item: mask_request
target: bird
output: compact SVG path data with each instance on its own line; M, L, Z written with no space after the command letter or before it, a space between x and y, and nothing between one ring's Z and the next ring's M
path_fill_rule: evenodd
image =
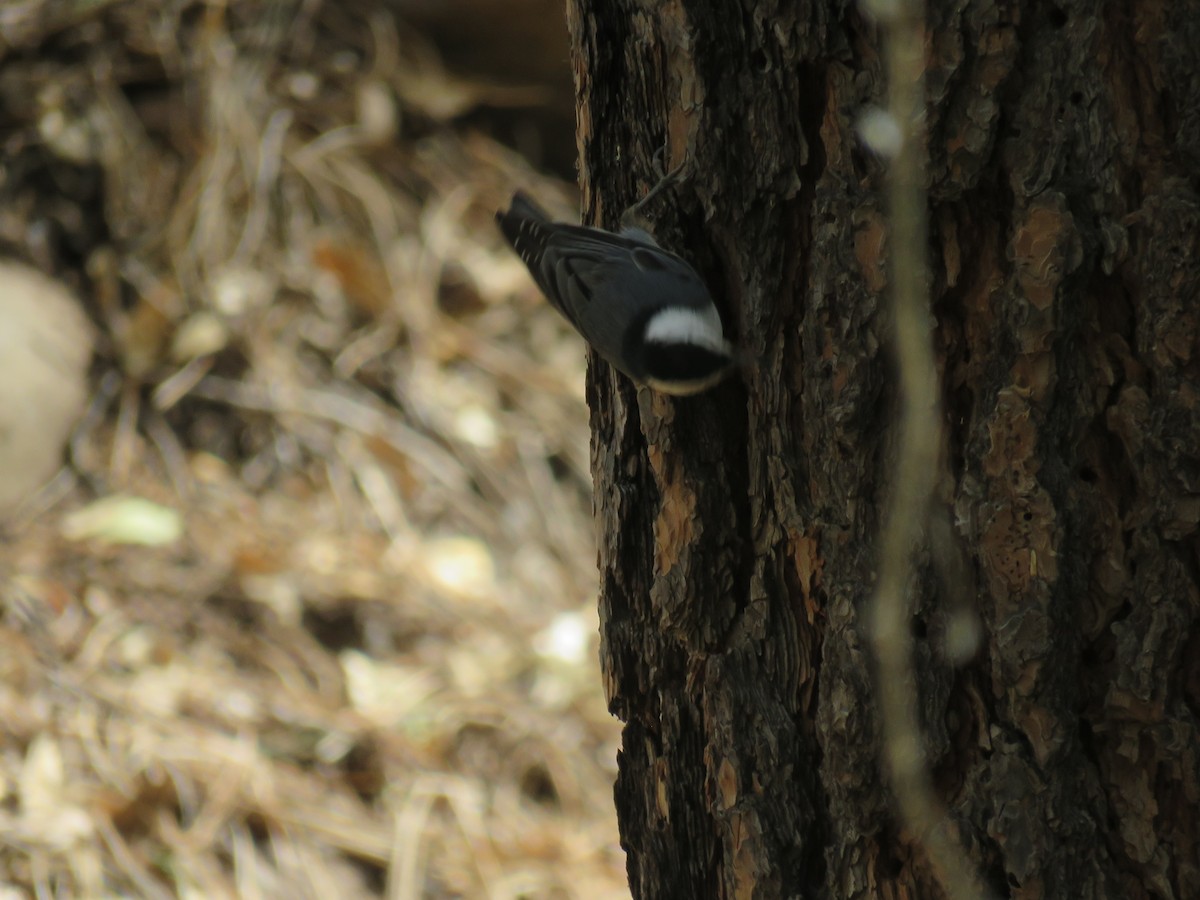
M685 396L702 392L720 382L735 366L736 352L724 333L720 314L703 279L686 260L660 246L647 229L628 223L617 231L553 221L524 191L515 192L508 209L495 213L501 233L528 269L544 296L603 359L635 382L672 396ZM631 222L633 213L661 189L659 185L621 219Z

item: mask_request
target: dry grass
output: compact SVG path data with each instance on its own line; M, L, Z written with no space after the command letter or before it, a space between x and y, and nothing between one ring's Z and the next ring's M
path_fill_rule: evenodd
M454 126L454 117L489 91L441 77L428 52L371 4L27 1L0 12L0 108L12 123L0 235L80 285L105 338L91 411L72 447L73 467L12 530L3 552L3 652L0 656L0 897L615 897L627 895L612 806L617 727L607 714L596 663L595 578L582 352L501 243L490 216L521 183L566 216L565 193L487 138ZM67 538L74 515L99 497L142 496L178 513L184 536L160 547Z

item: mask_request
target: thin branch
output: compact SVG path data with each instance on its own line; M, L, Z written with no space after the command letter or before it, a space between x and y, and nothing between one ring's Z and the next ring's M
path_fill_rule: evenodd
M926 533L937 468L940 425L938 382L930 335L932 321L928 295L924 112L924 22L920 0L875 0L870 7L884 28L890 94L888 114L897 136L890 181L891 228L890 235L894 313L894 339L900 373L901 402L900 447L891 486L892 494L883 541L879 581L873 605L872 635L877 661L885 756L901 815L928 852L949 897L963 900L988 897L956 838L956 830L934 794L924 756L918 720L918 705L910 625L914 606L910 590L913 580L912 553Z

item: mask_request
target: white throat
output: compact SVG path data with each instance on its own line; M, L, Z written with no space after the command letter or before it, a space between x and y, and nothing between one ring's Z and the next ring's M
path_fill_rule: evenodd
M713 305L703 310L686 307L668 307L657 312L648 320L644 336L647 343L673 344L688 344L704 348L720 354L729 354L729 343L725 340L719 315Z

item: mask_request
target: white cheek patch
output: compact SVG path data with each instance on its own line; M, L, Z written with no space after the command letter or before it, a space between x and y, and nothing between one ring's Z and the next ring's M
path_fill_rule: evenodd
M729 345L724 337L719 315L712 305L702 310L684 307L672 307L661 310L653 315L646 324L645 337L646 343L675 344L691 344L723 354L729 353Z

